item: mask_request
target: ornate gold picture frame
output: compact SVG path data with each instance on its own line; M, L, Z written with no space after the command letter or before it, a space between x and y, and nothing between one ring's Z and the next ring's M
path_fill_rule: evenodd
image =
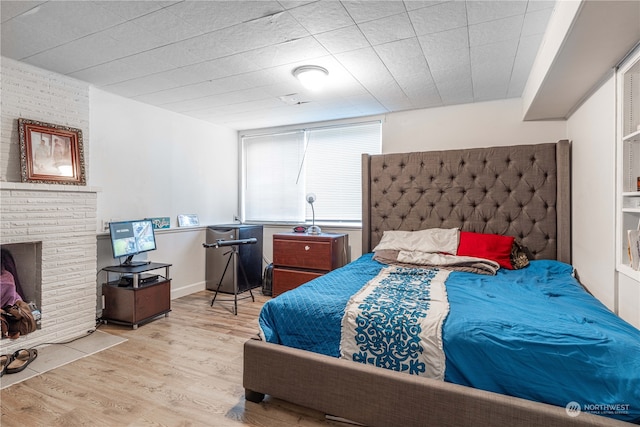
M86 184L82 130L65 126L46 123L20 118L18 122L20 147L21 173L21 182L82 185Z

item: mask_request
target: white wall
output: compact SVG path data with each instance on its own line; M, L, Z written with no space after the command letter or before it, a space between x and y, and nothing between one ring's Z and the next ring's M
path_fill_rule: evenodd
M383 152L405 152L498 146L555 142L566 137L566 123L562 121L544 121L522 122L522 99L516 98L504 100L403 112L388 115L383 125Z
M568 136L572 141L572 237L573 263L581 281L595 296L612 310L616 310L615 289L615 178L616 104L615 79L611 76L567 121Z
M98 195L96 226L100 231L103 221L135 219L149 217L171 217L171 229L156 231L158 250L137 257L171 264L172 294L173 299L205 288L205 250L201 245L204 241L204 228L177 229L177 214L198 214L201 225L231 222L237 213L238 144L236 131L221 127L114 95L92 88L90 92L91 120L91 184L101 189ZM105 234L98 237L98 269L116 263L111 254L110 243ZM105 280L104 273L97 280Z
M130 100L93 88L90 93L91 105L91 156L93 167L90 177L91 184L103 188L98 203L98 220L167 216L171 218L173 228L177 226L177 214L198 214L201 223L230 222L237 210L237 191L236 180L238 168L237 151L238 147L236 131Z

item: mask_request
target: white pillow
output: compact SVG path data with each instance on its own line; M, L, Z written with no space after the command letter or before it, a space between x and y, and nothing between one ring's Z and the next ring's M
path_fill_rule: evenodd
M432 253L437 252L442 252L456 255L459 239L458 234L459 230L455 228L449 229L433 228L429 229L416 231L384 231L381 240L373 251L382 250L394 250L415 251L428 252Z

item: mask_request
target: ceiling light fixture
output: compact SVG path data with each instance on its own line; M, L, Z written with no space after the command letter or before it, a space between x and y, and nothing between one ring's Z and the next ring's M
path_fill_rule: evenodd
M314 91L322 89L328 76L328 70L322 67L313 65L306 65L295 68L292 73L302 84L306 88Z

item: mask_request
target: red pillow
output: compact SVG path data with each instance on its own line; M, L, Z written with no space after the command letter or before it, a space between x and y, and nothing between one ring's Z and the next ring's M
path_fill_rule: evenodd
M491 234L478 233L461 231L459 245L457 251L457 255L474 257L492 260L496 262L502 267L508 269L513 269L511 262L510 256L514 240L514 237Z

